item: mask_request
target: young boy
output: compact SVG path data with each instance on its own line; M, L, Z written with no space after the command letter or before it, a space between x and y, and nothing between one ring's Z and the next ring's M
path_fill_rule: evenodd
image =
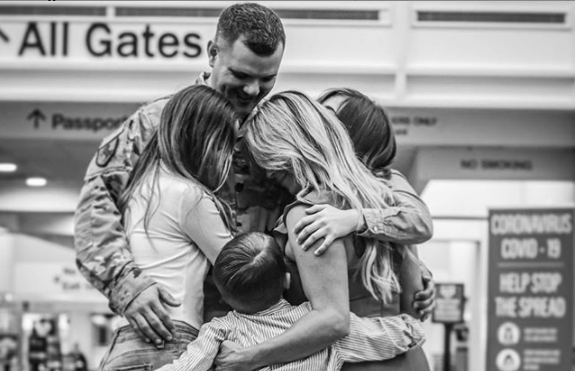
M210 369L223 341L228 340L245 347L254 345L279 335L288 329L300 318L312 310L309 302L296 306L290 305L282 296L283 290L289 286L289 276L280 248L272 237L262 233L253 232L239 235L225 245L216 260L213 271L214 280L224 299L234 310L223 317L214 319L201 327L198 338L189 344L185 353L176 361L159 369L161 371L201 371ZM350 313L350 334L326 348L304 359L279 365L272 365L261 370L339 371L344 362L358 362L390 359L423 342L424 334L420 323L409 315L401 315L382 318L360 318Z

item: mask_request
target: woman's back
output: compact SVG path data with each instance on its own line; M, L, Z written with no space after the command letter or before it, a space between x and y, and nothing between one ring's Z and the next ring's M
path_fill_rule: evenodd
M365 287L361 279L360 271L360 267L350 267L348 270L348 279L350 306L350 310L357 315L361 317L370 317L391 316L400 314L400 294L397 292L393 292L389 301L383 302L375 299Z
M360 317L372 317L392 315L396 315L400 313L399 300L399 292L392 293L391 300L385 303L381 301L376 300L366 288L362 281L360 272L361 268L360 263L360 258L364 248L361 238L355 238L350 235L344 238L344 242L348 265L348 281L350 305L350 310ZM332 203L329 196L313 192L307 194L303 201L297 201L287 206L284 212L284 216L280 221L276 230L277 234L286 237L287 229L283 221L290 209L297 205L302 204L312 206L318 204ZM298 304L305 299L297 273L297 269L294 264L290 264L290 269L292 273L292 284L287 294L288 300L292 300ZM288 258L288 262L292 263L294 261L290 243L286 239L284 244L285 248L285 253Z

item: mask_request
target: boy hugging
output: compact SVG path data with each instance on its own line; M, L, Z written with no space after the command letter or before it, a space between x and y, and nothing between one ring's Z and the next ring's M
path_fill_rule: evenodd
M225 245L216 260L213 271L214 280L223 297L233 310L223 317L214 319L201 327L198 338L189 344L186 350L178 360L159 369L160 371L210 370L219 350L220 344L225 341L231 341L243 347L251 346L280 335L306 314L312 310L310 303L306 302L298 306L290 305L283 297L283 290L289 286L290 278L281 249L272 237L262 233L252 232L239 235ZM361 318L350 312L350 334L330 346L306 358L294 362L269 366L262 370L309 371L340 370L344 362L356 362L384 360L393 358L424 342L424 333L420 322L407 314L385 317Z

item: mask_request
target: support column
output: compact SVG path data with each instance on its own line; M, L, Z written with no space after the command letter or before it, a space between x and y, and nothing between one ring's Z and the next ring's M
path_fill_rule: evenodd
M0 295L13 292L14 285L15 247L15 237L12 231L17 229L18 221L17 216L14 215L0 214Z

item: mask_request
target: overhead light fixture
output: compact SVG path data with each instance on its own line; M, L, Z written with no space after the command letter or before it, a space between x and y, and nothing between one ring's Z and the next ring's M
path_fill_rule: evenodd
M17 165L13 163L0 163L0 172L4 172L8 173L11 172L15 172L17 169Z
M47 180L45 178L39 177L31 177L26 179L26 184L31 187L42 187L46 185L47 184Z

